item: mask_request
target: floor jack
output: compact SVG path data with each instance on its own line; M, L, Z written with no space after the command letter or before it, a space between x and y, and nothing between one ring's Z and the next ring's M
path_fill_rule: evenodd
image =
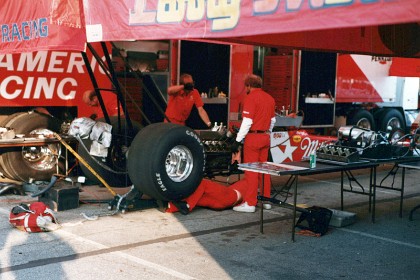
M108 209L111 210L115 209L116 211L120 211L124 213L128 210L140 210L150 208L159 207L159 209L163 210L165 209L164 202L151 199L143 199L143 194L138 191L133 185L130 190L130 191L123 195L117 194L99 174L70 146L55 132L54 135L81 163L86 166L91 173L109 190L114 197L114 199L109 202Z
M164 209L163 203L154 199L144 199L142 193L137 190L133 185L129 192L121 196L116 195L113 200L109 202L108 209L113 211L113 209L120 210L123 214L127 211L140 210L152 208L157 208Z

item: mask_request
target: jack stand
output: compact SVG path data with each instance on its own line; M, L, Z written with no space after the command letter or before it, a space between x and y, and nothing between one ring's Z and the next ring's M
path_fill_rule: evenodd
M124 214L128 210L132 211L135 210L140 210L145 209L154 208L158 207L158 203L153 199L143 199L141 198L143 194L141 193L133 186L129 192L122 196L115 196L113 200L109 202L108 209L113 211L114 207L119 210Z

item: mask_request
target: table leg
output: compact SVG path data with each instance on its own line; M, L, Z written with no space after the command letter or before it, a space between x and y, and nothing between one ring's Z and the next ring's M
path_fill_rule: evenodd
M376 167L377 166L373 167L373 187L371 182L371 184L370 184L373 189L372 200L373 198L372 209L372 223L376 222L375 221L375 217L376 199L376 171L377 171ZM369 194L369 200L371 196ZM370 192L372 192L371 189ZM372 173L372 168L371 171Z
M341 171L341 211L345 210L344 209L344 171Z
M373 191L372 193L373 187L373 168L370 169L369 187L369 191L368 206L368 210L370 214L372 211L372 197Z
M405 167L403 167L402 170L402 176L401 189L400 202L400 206L399 217L402 218L403 199L404 192L405 178Z
M292 230L292 242L296 241L295 240L295 231L296 217L297 199L297 192L298 176L296 176L296 178L294 188L294 196L293 209L293 213Z

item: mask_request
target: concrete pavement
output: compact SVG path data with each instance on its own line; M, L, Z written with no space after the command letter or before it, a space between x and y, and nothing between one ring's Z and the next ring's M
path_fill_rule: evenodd
M296 236L296 242L291 242L291 227L292 211L277 206L265 211L264 235L259 232L259 210L255 213L238 213L231 210L217 211L201 208L196 209L188 215L162 213L156 208L117 214L108 210L106 204L82 204L75 209L58 212L57 216L62 225L61 229L51 232L30 234L16 230L8 224L9 209L21 202L34 201L29 196L7 195L0 196L0 246L0 279L417 279L420 272L420 211L415 213L413 222L408 220L409 209L420 202L419 171L408 170L406 174L406 187L402 219L398 217L399 203L399 194L389 190L377 189L376 223L371 223L367 196L345 193L345 211L357 213L357 223L344 227L331 229L327 235L320 237ZM340 209L340 178L338 173L306 177L299 179L298 203ZM84 191L91 191L91 197L103 198L107 196L106 190L85 186ZM363 185L367 185L370 176L364 169L353 172ZM275 187L283 185L287 177L273 177ZM378 173L379 179L386 175L389 166L384 166ZM83 217L82 212L89 217L98 216L97 220L88 220ZM394 184L399 186L401 177L397 176Z

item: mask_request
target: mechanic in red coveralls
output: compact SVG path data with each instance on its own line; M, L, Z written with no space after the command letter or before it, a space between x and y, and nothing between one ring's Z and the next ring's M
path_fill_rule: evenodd
M93 111L89 118L96 120L104 117L104 114L101 108L97 94L94 90L89 90L84 92L83 97L83 102L89 106L92 107ZM118 111L118 106L117 95L109 93L102 93L101 96L103 100L108 116L113 116L124 115L121 105Z
M232 147L232 152L238 152L244 140L243 149L243 163L254 162L263 162L267 161L270 147L270 135L275 123L275 102L272 96L262 90L262 78L256 75L249 75L245 80L245 84L247 95L244 101L242 114L243 118L239 131L236 138L236 142ZM257 204L258 189L262 186L263 175L255 172L245 171L245 176L244 180L240 180L235 184L246 184L247 188L243 194L243 202L232 209L235 211L253 213ZM270 197L271 185L270 176L266 174L264 177L264 196ZM263 204L266 209L271 208L271 204Z
M199 93L197 89L194 88L194 82L192 76L188 74L182 74L180 77L180 85L176 85L169 87L167 91L169 96L169 100L165 114L169 119L171 123L174 123L184 125L190 114L192 109L193 105L195 105L198 111L200 117L206 125L210 128L212 125L207 113L203 107L204 104ZM164 122L167 122L166 118Z
M208 179L203 179L202 181L195 191L189 196L181 201L172 201L168 203L167 213L179 212L185 215L192 211L196 206L205 207L215 210L223 210L234 206L242 202L242 193L246 192L247 186L248 185L237 182L233 185L227 186Z

